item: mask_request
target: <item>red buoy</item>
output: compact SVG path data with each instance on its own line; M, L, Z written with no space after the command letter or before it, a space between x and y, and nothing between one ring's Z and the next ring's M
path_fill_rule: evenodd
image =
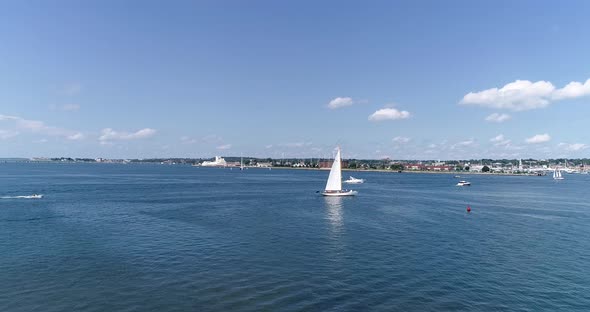
M470 213L471 211L471 209L469 205L467 207L467 212Z

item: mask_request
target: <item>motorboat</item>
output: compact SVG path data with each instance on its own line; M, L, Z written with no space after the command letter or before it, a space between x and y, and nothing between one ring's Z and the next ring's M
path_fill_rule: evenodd
M470 186L471 184L470 182L466 181L462 181L464 180L460 181L455 185L458 186Z
M201 164L202 167L223 167L227 166L227 163L224 158L223 158L219 156L215 156L215 160L213 161L203 161Z
M350 175L349 179L344 181L344 183L353 184L360 184L364 183L364 179L361 179L355 178L351 176Z

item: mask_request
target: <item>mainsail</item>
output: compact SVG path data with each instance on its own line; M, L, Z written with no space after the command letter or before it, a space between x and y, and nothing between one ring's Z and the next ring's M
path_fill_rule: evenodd
M338 148L337 153L332 166L328 179L325 190L328 191L342 191L341 163L341 157L340 148Z

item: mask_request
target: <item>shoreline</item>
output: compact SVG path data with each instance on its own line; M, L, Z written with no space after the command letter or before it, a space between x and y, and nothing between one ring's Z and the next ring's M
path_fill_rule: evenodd
M401 173L424 174L441 174L464 175L486 175L509 176L533 176L535 177L539 175L534 174L516 173L510 173L472 172L450 171L408 171L404 170L400 172L394 170L380 169L355 169L343 168L342 171L355 172L372 172L393 173L397 174ZM306 168L284 167L266 167L274 169L295 170L308 170L325 171L329 171L329 168ZM247 167L250 168L261 169L265 169L267 168L255 167Z

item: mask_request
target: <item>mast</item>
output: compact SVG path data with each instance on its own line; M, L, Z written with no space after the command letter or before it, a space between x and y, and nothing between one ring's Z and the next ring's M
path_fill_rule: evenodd
M338 146L336 155L332 166L330 172L326 186L325 191L342 191L341 163L341 152Z

